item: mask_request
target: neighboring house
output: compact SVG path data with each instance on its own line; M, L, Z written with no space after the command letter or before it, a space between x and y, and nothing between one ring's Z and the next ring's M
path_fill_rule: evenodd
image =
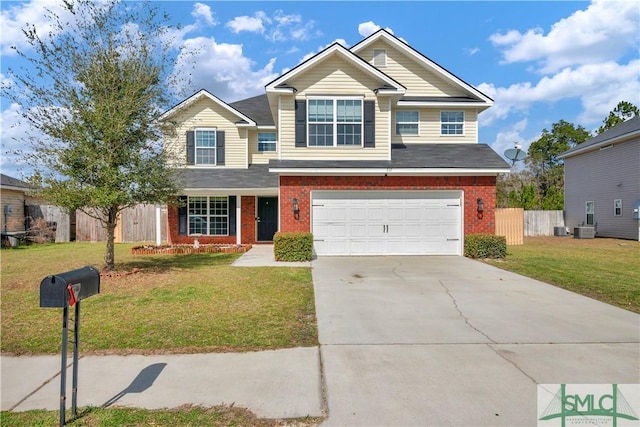
M2 233L17 233L25 231L25 195L29 189L28 184L18 179L0 173L0 197L2 208L0 212L0 229Z
M640 198L640 116L636 116L561 154L564 161L565 189L565 224L572 228L580 225L595 226L597 236L640 240L639 220Z
M509 171L509 165L486 144L478 144L478 114L493 104L490 98L383 29L348 49L335 43L266 85L266 94L228 104L203 89L163 114L164 120L175 125L176 133L165 139L165 149L174 156L176 167L184 166L182 203L168 211L169 239L172 243L192 243L196 237L201 243L251 243L272 241L275 231L312 231L317 255L414 254L462 254L464 236L471 233L494 233L496 175Z

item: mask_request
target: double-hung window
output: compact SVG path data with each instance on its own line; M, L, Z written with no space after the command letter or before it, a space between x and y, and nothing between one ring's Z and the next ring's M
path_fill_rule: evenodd
M326 99L309 99L307 112L308 130L308 145L314 147L357 146L362 146L363 136L363 101L359 99L340 98L334 99Z
M413 135L415 136L419 135L419 111L396 111L396 135Z
M587 201L585 205L585 224L588 225L593 225L595 224L594 220L595 212L595 202L593 201Z
M258 152L275 152L277 147L276 146L277 136L275 132L258 132Z
M228 197L212 197L198 196L196 197L189 197L188 202L188 210L189 232L190 236L195 234L202 235L221 236L228 235L229 227Z
M441 111L441 135L464 135L464 112L460 111Z
M614 202L614 216L622 216L622 199L615 199Z
M216 165L216 129L195 129L195 164L200 165Z

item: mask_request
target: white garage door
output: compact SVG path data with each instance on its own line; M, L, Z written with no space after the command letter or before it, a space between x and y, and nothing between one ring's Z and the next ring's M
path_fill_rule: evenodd
M415 255L422 254L445 255L461 255L461 235L462 213L460 192L390 191L345 191L341 192L313 191L312 196L312 230L314 237L314 247L318 255Z

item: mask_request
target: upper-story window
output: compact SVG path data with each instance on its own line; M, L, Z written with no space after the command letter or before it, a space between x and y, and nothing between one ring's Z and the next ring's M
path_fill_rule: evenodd
M387 60L386 49L373 49L373 65L377 67L383 66L381 67L383 67L387 65Z
M351 146L362 146L363 136L363 101L359 99L339 98L327 99L308 99L308 145L316 147Z
M614 216L622 216L622 199L615 199L614 202Z
M195 129L195 164L200 165L216 165L216 129Z
M277 136L275 132L258 132L258 152L275 152L277 148L276 146L277 142Z
M412 135L416 136L419 135L419 111L397 111L395 116L396 118L396 127L395 131L396 135Z
M460 111L441 111L441 135L464 135L464 112Z

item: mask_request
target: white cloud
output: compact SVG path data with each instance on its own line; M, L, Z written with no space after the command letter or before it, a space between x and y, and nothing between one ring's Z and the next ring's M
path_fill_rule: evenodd
M252 17L244 15L236 17L232 20L226 23L226 27L228 27L232 32L236 34L244 31L246 32L261 33L265 33L265 28L263 23L270 23L271 21L264 12L259 11Z
M358 24L358 31L360 35L366 38L377 31L382 28L381 26L376 24L372 21L369 21ZM393 34L393 30L386 26L385 30L392 34Z
M213 26L217 25L217 21L215 19L214 15L209 6L202 3L195 3L191 15L196 19L201 19L205 21L208 25Z
M11 48L14 46L22 50L30 48L22 31L26 24L36 26L38 33L45 38L54 28L51 20L46 10L48 9L53 13L57 14L62 20L68 19L72 16L69 12L65 10L60 1L50 0L33 0L26 3L17 3L8 7L0 12L0 27L2 30L2 37L0 37L0 51L2 55L15 55L15 51Z
M22 178L22 172L29 172L23 163L20 155L15 152L25 150L26 148L20 138L25 135L32 132L31 128L22 118L22 109L18 103L11 103L7 108L0 112L0 127L2 130L2 139L0 161L0 169L3 174L18 178Z
M495 100L494 106L479 116L481 126L489 125L497 120L502 119L517 111L525 111L534 103L546 102L552 103L565 99L580 99L583 110L577 119L584 125L596 123L602 120L619 101L626 100L640 106L640 78L637 73L640 68L640 60L633 60L626 64L620 64L613 62L583 65L575 69L565 68L554 75L542 77L537 83L526 82L514 84L508 87L497 87L489 83L482 83L476 87ZM577 118L561 117L571 122Z
M476 47L474 48L469 48L465 49L465 52L470 56L472 56L478 53L480 50L480 49Z
M189 87L176 88L177 93L192 92L203 87L225 101L229 102L264 93L264 86L278 75L274 72L275 58L271 59L263 68L255 69L255 62L243 55L242 44L217 43L214 38L199 37L185 40L183 50L179 56L173 72L177 75L191 74L192 81Z
M595 0L584 10L580 10L554 24L546 35L542 28L532 28L522 33L516 30L491 35L490 39L496 47L503 48L504 63L537 61L540 65L540 73L552 73L569 66L592 64L619 59L629 48L637 49L640 20L640 9L635 1L617 1Z
M496 134L495 140L490 145L498 154L504 157L504 152L508 149L514 148L516 143L522 145L522 149L526 151L531 143L534 139L527 139L521 135L527 128L528 121L526 118L508 125Z

